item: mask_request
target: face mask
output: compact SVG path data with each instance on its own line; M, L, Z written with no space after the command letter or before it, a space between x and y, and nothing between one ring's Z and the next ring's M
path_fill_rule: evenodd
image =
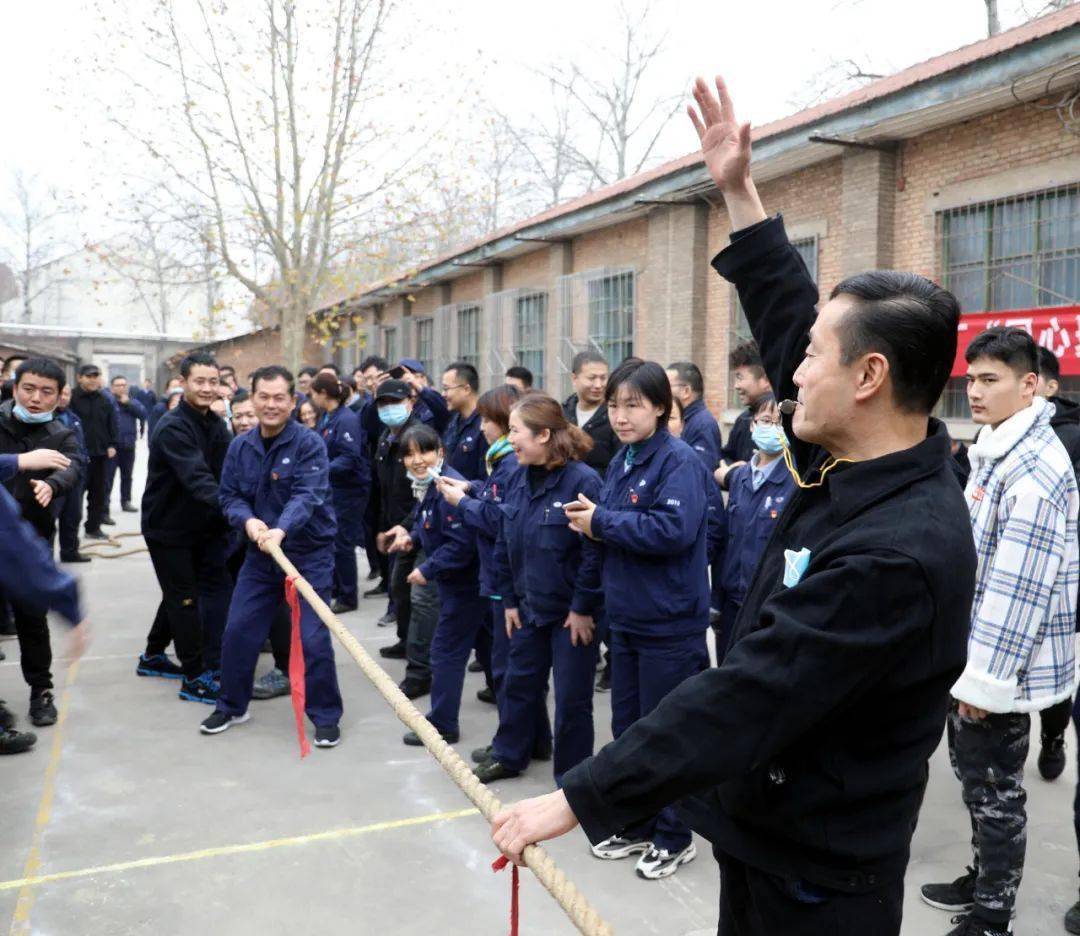
M390 427L397 427L405 423L409 416L409 411L404 403L395 403L378 407L378 414L381 421L386 425Z
M762 425L758 424L753 427L751 435L753 443L758 450L766 454L779 454L787 444L787 438L782 427L774 425Z
M41 413L32 413L27 410L20 404L16 403L13 409L13 414L20 422L28 424L41 424L50 422L54 415L52 411Z

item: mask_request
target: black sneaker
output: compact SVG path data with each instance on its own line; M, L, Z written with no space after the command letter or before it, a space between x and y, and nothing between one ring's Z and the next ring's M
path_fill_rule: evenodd
M1010 924L1004 925L984 921L973 913L967 913L953 917L950 922L957 925L946 936L1011 936L1012 928Z
M968 867L966 873L951 883L943 884L924 884L920 890L922 900L930 906L947 911L961 912L970 910L974 904L974 893L977 873L974 868Z
M213 705L217 703L219 687L214 681L212 673L207 671L192 679L184 678L177 696L182 700L203 703Z
M408 699L414 700L430 693L430 683L425 683L419 680L406 678L399 684L399 688Z
M471 759L474 763L481 764L491 759L493 755L493 744L488 746L476 749L471 752Z
M336 598L331 605L331 611L335 614L342 614L351 612L357 610L357 605L343 602Z
M595 691L599 693L606 693L610 691L611 687L611 678L610 665L606 665L598 671L595 686Z
M466 670L470 673L480 673L484 671L484 667L478 660L474 658L469 663Z
M485 687L477 691L476 697L479 701L491 704L498 704L494 690L489 686L485 686Z
M496 760L491 759L478 765L474 770L474 774L482 783L487 784L505 779L519 777L521 772L509 769Z
M6 706L4 700L0 700L0 731L12 731L16 723L16 717L12 711Z
M54 725L59 717L55 706L53 692L46 690L37 695L30 698L29 715L31 723L38 727L42 727Z
M1066 931L1071 934L1080 934L1080 901L1077 901L1066 913L1064 919L1064 926Z
M129 513L138 513L140 509L129 503L122 505L122 511Z
M84 538L87 539L101 541L105 541L109 539L108 535L99 529L95 530L88 530L84 532Z
M380 648L379 653L383 658L390 659L405 659L407 655L406 650L406 645L404 641L399 641L394 644Z
M387 627L396 625L397 621L396 615L391 612L387 612L376 621L378 627Z
M419 747L423 747L423 742L417 733L413 731L409 731L403 737L403 743L408 746ZM460 733L440 733L442 739L450 744L457 743L460 739Z
M200 724L200 732L209 735L220 733L235 725L241 724L249 720L250 716L247 712L241 715L232 716L220 711L216 710Z
M1039 773L1046 782L1056 780L1064 771L1066 764L1065 741L1063 736L1052 736L1042 735L1040 751L1037 762Z
M363 594L363 598L374 598L387 595L388 591L385 581L380 581L377 585L370 589L366 590Z
M31 749L36 742L36 736L30 732L19 732L12 730L0 731L0 755L4 755L22 753Z
M341 740L341 735L339 727L335 724L330 726L317 726L314 742L315 747L330 748L337 746Z
M80 553L66 554L62 553L60 556L60 562L65 564L80 563L87 563L92 561L90 557Z
M139 658L136 670L137 676L150 677L157 677L171 679L181 679L184 671L164 654L157 654L148 657L143 653Z
M111 525L116 525L116 521L110 516L104 516L101 521L102 525L113 526Z

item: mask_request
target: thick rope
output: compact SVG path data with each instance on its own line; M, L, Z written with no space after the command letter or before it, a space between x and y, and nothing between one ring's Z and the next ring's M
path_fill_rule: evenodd
M486 786L480 782L468 765L401 691L391 677L382 669L338 619L277 545L270 546L269 553L289 578L294 578L296 589L311 606L322 621L341 643L405 725L416 733L425 746L465 795L489 822L503 806ZM532 845L526 848L523 855L526 864L566 913L583 936L612 936L613 931L553 860L540 846Z
M124 545L118 541L125 538L142 537L141 533L137 532L114 534L106 540L97 540L81 544L80 552L102 559L115 559L149 551L146 546L142 546L116 552L94 552L99 548L120 549Z

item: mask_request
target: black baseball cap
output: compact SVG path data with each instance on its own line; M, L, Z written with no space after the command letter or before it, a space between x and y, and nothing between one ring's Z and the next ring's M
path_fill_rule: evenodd
M384 399L398 401L402 401L410 398L412 394L409 385L403 381L394 379L390 379L385 381L376 388L375 395L376 402Z

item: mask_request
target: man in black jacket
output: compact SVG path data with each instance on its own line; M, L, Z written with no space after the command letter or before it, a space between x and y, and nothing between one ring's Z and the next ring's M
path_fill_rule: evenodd
M73 390L70 408L81 419L88 456L88 463L84 483L87 500L87 514L85 524L85 536L90 539L107 539L100 526L108 513L105 499L108 463L117 452L118 433L116 409L102 391L102 377L97 365L88 364L80 367L78 374L78 387Z
M577 353L573 359L571 377L574 391L563 404L564 415L571 424L579 427L593 439L593 447L583 460L603 477L614 454L621 447L610 424L604 396L609 373L609 366L605 357L594 349Z
M0 454L21 456L26 453L49 450L57 456L45 467L17 473L5 485L20 507L23 516L47 545L51 555L56 526L56 508L67 493L77 486L83 457L76 434L53 416L65 383L64 372L53 360L31 357L19 365L14 375L13 398L0 405ZM51 671L52 656L48 624L44 609L13 601L12 610L20 648L22 673L31 690L29 718L35 726L52 725L57 720Z
M721 872L720 933L798 936L826 932L896 936L901 926L903 879L931 756L942 736L951 686L963 669L977 562L963 497L948 466L949 440L941 423L928 418L954 363L959 309L954 297L920 276L869 272L842 282L815 318L817 291L777 218L767 218L749 175L750 127L736 122L725 86L717 79L720 103L700 78L694 90L703 117L692 111L708 170L723 194L733 229L732 242L713 262L718 272L735 283L778 397L798 402L787 428L803 484L780 518L737 619L731 647L721 666L690 678L617 740L563 776L563 790L518 804L495 817L495 842L517 861L525 844L562 834L580 822L593 843L684 797L692 825L711 839ZM965 919L957 933L974 933Z
M142 502L142 530L163 595L164 615L158 613L137 666L138 675L181 679L180 699L215 704L218 690L216 674L220 667L221 641L233 585L226 566L228 529L218 501L218 487L231 436L223 420L211 411L211 405L218 397L219 371L213 356L200 352L186 356L180 364L183 398L178 406L161 417L151 437L147 480ZM164 653L172 639L181 665L179 669Z

